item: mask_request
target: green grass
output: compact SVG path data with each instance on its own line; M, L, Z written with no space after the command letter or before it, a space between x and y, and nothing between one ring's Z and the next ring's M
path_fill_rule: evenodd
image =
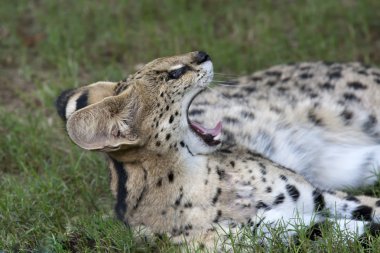
M161 56L172 55L200 49L207 51L213 58L216 71L235 75L247 73L279 63L309 60L358 61L380 65L380 0L274 1L186 1L182 0L148 1L18 1L2 0L0 4L0 249L8 252L35 251L65 252L70 251L109 251L120 252L169 251L176 252L176 248L165 240L154 246L137 242L123 225L115 219L112 210L113 203L108 184L108 172L100 155L82 151L71 143L65 134L63 124L55 113L54 100L62 90L100 80L118 80L133 72L134 66ZM274 239L272 252L304 252L313 250L331 252L364 252L357 239L347 244L333 240L328 226L324 240L313 243L301 237L301 245L290 244L286 247ZM255 243L255 237L247 240L249 248L258 252L267 252L264 248ZM362 190L380 196L380 185ZM371 247L375 251L380 249L380 242L376 239Z

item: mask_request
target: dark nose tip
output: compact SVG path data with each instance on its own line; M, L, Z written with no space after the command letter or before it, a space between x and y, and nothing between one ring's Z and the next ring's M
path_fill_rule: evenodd
M195 57L195 60L197 64L201 64L207 61L211 60L210 56L206 53L202 51L199 51Z

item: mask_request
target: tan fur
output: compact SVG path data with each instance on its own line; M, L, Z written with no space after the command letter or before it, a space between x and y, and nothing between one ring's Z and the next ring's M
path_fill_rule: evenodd
M166 234L175 242L191 241L212 249L217 239L217 249L229 238L221 235L223 230L238 232L241 225L246 226L253 230L260 225L259 220L264 217L270 224L284 218L291 224L296 212L300 212L302 217L309 217L321 211L327 211L339 218L360 219L359 215L372 215L375 222L379 220L379 209L376 205L377 199L362 197L352 200L345 193L320 191L301 176L264 157L243 147L219 147L207 145L188 125L187 111L193 98L210 83L213 74L211 62L197 63L198 51L183 55L157 59L146 65L139 71L124 81L117 83L98 83L78 90L78 94L72 96L76 100L85 91L90 92L87 106L70 114L67 120L67 130L71 139L82 148L90 150L98 150L108 153L111 176L111 190L117 201L116 208L117 216L133 227L145 226L153 233ZM314 107L310 101L302 102L293 107L289 101L277 104L277 110L284 110L288 113L279 114L269 113L276 108L265 106L265 98L257 97L259 102L255 103L254 112L271 115L264 120L283 123L282 127L286 128L289 121L307 125L310 120L309 112L311 107L316 118L321 117L331 131L338 131L343 124L323 106ZM169 75L172 70L186 65L189 69L177 79L170 79ZM374 89L373 94L364 101L364 106L369 106L378 94ZM240 104L228 111L232 117L245 104ZM217 102L217 97L209 94L208 105ZM238 131L250 131L244 125Z

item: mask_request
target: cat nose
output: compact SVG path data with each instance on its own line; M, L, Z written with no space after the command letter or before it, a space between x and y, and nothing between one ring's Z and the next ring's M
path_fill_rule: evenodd
M195 60L197 64L201 64L207 61L211 60L210 56L206 53L202 51L200 51L196 54L195 59Z

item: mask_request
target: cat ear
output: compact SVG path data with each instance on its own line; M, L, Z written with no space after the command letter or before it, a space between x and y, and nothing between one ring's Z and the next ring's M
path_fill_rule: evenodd
M69 117L76 111L81 109L85 107L98 102L105 98L113 95L118 83L101 81L89 85L74 89L67 90L61 93L57 99L55 104L58 113L61 118L66 122Z
M130 94L123 94L121 95L108 97L99 102L86 107L75 112L69 117L66 125L68 134L74 143L83 148L89 150L93 150L112 151L117 150L124 146L125 147L139 145L141 144L141 140L136 122L138 122L141 108L139 107L139 103L136 97L133 98Z

